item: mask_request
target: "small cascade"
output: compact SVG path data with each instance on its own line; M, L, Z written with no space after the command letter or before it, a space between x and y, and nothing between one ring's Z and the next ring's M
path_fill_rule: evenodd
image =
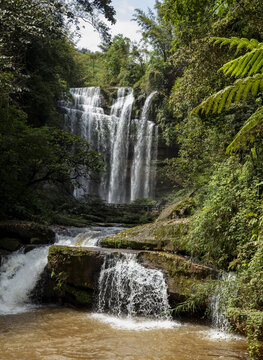
M7 257L2 265L0 269L0 314L9 314L23 312L30 308L31 306L29 297L37 282L47 263L48 245L31 251L25 254L18 252Z
M99 279L98 286L97 311L102 313L108 311L113 314L119 316L123 314L127 315L131 317L137 315L146 317L150 317L166 319L170 319L167 286L162 272L158 270L148 269L139 264L136 260L136 254L123 254L118 256L114 255L106 255Z
M32 250L24 254L22 250L11 254L4 259L1 267L0 268L0 314L13 314L27 311L33 307L30 296L36 285L48 261L47 255L48 257L49 246L44 246ZM94 227L78 229L80 228L53 228L56 232L56 245L77 246L83 246L92 247L97 246L98 241L102 238L119 232L124 229L116 226L107 228Z
M74 194L75 198L80 198L85 194L97 196L109 203L128 203L139 198L153 197L155 185L155 175L156 171L155 164L157 159L158 139L158 127L151 121L148 118L149 111L152 100L156 92L154 92L148 96L143 107L140 119L132 119L132 108L135 101L132 88L119 88L117 92L117 97L112 104L109 116L105 114L101 104L101 96L99 87L93 87L89 88L74 88L70 90L74 100L74 106L64 103L60 103L65 113L65 129L75 134L80 136L89 142L91 149L95 150L104 156L104 159L106 171L101 173L99 178L95 182L93 179L81 178L77 179L81 187L75 187Z
M236 290L234 288L235 276L231 273L224 273L221 279L222 281L220 285L216 288L215 292L212 296L210 301L210 305L211 317L213 327L221 331L226 332L230 332L230 325L225 315L226 306L225 303L231 291L231 293Z

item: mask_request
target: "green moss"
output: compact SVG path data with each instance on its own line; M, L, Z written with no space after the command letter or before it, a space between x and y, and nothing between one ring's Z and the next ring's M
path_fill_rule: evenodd
M72 295L77 302L78 303L84 305L91 305L92 303L93 298L92 295L92 291L90 290L81 290L69 285L64 285L63 288L63 290Z
M88 226L93 222L85 219L84 219L80 216L74 215L54 214L51 220L52 223L54 224L67 226L86 227Z
M115 248L131 249L136 250L152 250L156 248L156 243L142 242L137 242L120 238L113 238L109 237L102 240L102 244L104 247Z
M52 246L49 248L49 252L48 259L52 261L52 257L59 256L63 256L67 257L72 256L83 256L91 253L91 251L80 247L75 247L57 246Z
M186 252L186 236L188 229L188 221L178 220L175 221L171 220L169 221L159 222L138 226L124 231L118 234L103 239L101 243L103 247L123 248L127 248L139 250L155 250L174 251L185 254Z

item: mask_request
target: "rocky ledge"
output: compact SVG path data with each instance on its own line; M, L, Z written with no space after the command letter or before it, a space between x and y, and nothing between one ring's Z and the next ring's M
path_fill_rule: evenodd
M165 220L156 222L135 227L132 228L112 236L106 238L101 241L101 246L109 248L135 249L136 250L149 250L166 251L177 252L181 254L186 254L186 240L185 236L187 233L190 220L189 218L181 218L183 219Z
M178 255L161 252L155 252L144 250L125 250L98 248L79 248L60 246L51 246L49 251L47 271L52 280L55 290L55 297L65 303L70 303L76 305L92 306L92 296L96 286L101 267L107 254L121 256L126 253L133 253L137 255L137 259L143 266L154 269L159 269L163 271L167 278L170 305L173 307L187 299L190 294L194 291L197 285L215 278L216 274L212 268L202 265L194 263L187 259Z
M32 222L12 220L10 221L0 221L0 263L1 261L1 256L6 256L9 252L18 250L21 246L29 246L31 247L46 244L50 244L54 243L55 239L55 234L53 230L49 227L45 225L39 224Z

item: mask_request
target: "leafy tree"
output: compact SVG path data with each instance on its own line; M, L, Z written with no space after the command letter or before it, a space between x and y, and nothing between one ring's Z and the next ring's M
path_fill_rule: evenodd
M74 48L68 38L67 21L76 21L78 16L91 16L95 26L95 14L98 10L103 13L109 21L114 22L114 11L110 4L111 0L96 0L92 1L80 0L65 2L61 0L0 0L0 115L1 119L0 130L0 147L1 151L0 168L1 183L0 188L0 194L3 204L1 211L1 216L29 216L40 211L38 207L47 185L60 183L69 188L70 180L77 181L77 174L85 175L99 171L101 167L100 157L94 152L89 150L89 145L83 140L71 134L66 133L55 127L60 127L60 116L57 110L57 102L73 83L72 79L79 79L79 72L76 66ZM103 31L107 28L100 27Z
M37 189L40 189L39 185L47 183L67 185L70 179L76 183L78 176L89 176L94 172L101 170L102 164L100 157L96 152L90 150L87 142L80 138L71 134L58 129L48 127L34 128L27 125L25 113L13 106L1 106L0 111L2 120L0 126L0 148L1 152L0 167L1 186L0 187L0 196L2 200L1 215L4 216L12 214L18 216L16 209L23 207L27 204L28 214L40 196Z
M149 44L153 47L157 54L154 54L162 57L164 61L167 61L171 47L171 43L173 38L173 28L171 23L167 21L164 21L164 16L160 1L156 1L155 7L157 11L157 15L155 16L153 11L149 8L147 14L143 11L139 9L135 9L133 20L137 22L142 29L142 36L145 43Z

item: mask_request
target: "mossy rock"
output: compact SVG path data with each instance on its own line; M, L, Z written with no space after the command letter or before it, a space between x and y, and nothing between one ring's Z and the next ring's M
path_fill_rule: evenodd
M33 245L42 245L46 243L43 241L44 240L37 237L34 237L30 239L30 244Z
M188 197L188 198L182 200L172 204L164 208L159 216L157 220L159 221L167 219L171 219L184 218L192 215L194 208L195 210L196 204L193 198Z
M72 286L76 288L89 289L94 289L96 286L96 281L105 257L98 251L93 251L88 249L76 247L52 246L49 248L48 263L48 269L57 283L59 287L66 285Z
M5 237L5 238L0 239L0 249L6 250L9 251L14 251L18 250L21 246L22 245L20 241L18 239L14 238Z
M141 252L138 257L140 262L146 267L163 270L162 271L166 274L169 294L169 301L172 308L176 307L184 302L195 293L201 284L207 283L217 278L218 274L215 269L209 267L201 264L194 263L182 256L161 252ZM207 307L204 301L202 304L202 310L199 306L199 309L202 313L203 316ZM184 316L188 314L185 312Z
M86 227L91 225L93 221L94 220L86 219L85 219L80 216L68 215L61 214L57 214L52 216L52 223L56 225L68 226L81 227Z
M104 247L129 249L140 250L159 250L176 252L184 254L187 252L186 233L187 235L189 220L187 219L181 219L179 220L172 220L142 225L124 231L101 240L101 245Z
M55 235L54 231L47 226L42 224L39 224L34 222L30 222L11 220L13 221L6 221L0 222L0 237L7 237L19 239L23 244L29 244L31 238L37 238L41 239L42 243L45 244L53 243L55 240Z

